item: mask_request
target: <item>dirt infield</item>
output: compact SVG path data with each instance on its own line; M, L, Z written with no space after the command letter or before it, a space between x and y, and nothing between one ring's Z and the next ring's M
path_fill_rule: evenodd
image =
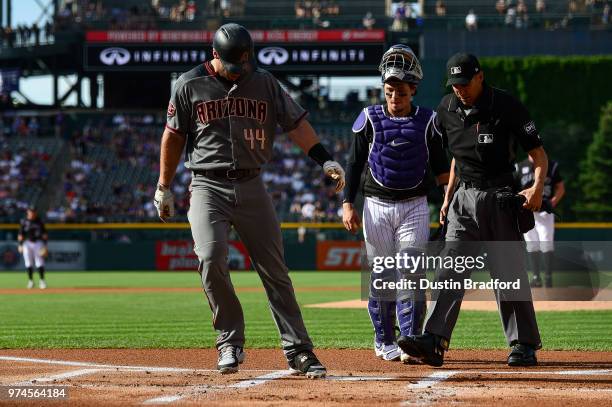
M32 294L36 295L55 294L102 294L106 293L117 294L146 293L161 292L159 293L178 292L203 292L201 287L101 287L97 286L95 287L72 287L37 289L15 288L8 288L0 289L0 295L15 295ZM360 287L317 286L315 287L299 287L293 288L297 292L352 292L359 293ZM263 287L236 287L235 292L265 292Z
M469 406L498 404L503 399L504 406L547 405L609 405L612 394L612 352L563 352L543 351L539 353L540 365L535 368L509 368L505 363L506 351L450 351L443 368L434 369L423 365L404 365L397 362L384 362L375 358L371 350L319 350L318 355L330 370L327 379L313 381L289 375L281 350L247 350L247 359L238 374L222 376L215 371L216 351L209 349L146 349L140 350L118 349L94 349L90 350L0 350L0 379L2 385L68 385L69 400L61 405L144 405L167 404L190 405L201 404L214 405L227 404L243 406L278 405L440 405L457 404ZM0 400L0 405L16 404L6 400ZM45 400L44 405L55 405ZM44 404L39 400L34 405Z

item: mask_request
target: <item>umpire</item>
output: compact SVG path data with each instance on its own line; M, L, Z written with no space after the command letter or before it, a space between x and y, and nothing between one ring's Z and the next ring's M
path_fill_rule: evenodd
M519 192L524 198L523 209L538 211L541 205L544 181L547 171L547 157L537 130L526 109L516 98L487 84L477 58L471 54L459 53L451 57L447 64L448 86L452 86L453 92L443 97L438 107L434 125L429 128L441 137L453 156L449 186L440 215L441 222L447 222L446 254L471 252L479 241L487 248L489 269L492 277L505 281L520 280L521 299L509 290L496 289L495 293L505 335L511 350L508 360L509 366L532 366L537 364L536 350L542 347L524 263L524 244L518 217L519 208L506 205L499 198L512 187L515 158L518 145L533 159L534 181L532 186ZM443 286L434 292L422 335L398 338L398 345L407 353L433 366L441 366L458 316L464 292L464 289L451 289ZM450 272L439 270L435 282L448 281ZM524 211L529 218L533 221L532 212Z

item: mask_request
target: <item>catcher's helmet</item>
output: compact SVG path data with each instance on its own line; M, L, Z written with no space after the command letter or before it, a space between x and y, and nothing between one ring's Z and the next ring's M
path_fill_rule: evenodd
M393 45L393 46L385 52L378 68L382 75L382 82L384 83L393 78L394 79L409 83L418 84L423 78L422 68L418 59L410 47L401 44Z
M215 33L213 41L213 49L217 52L224 67L232 74L241 74L243 71L243 56L246 51L249 56L249 63L254 64L254 47L252 39L248 31L241 25L234 23L229 23L220 27Z

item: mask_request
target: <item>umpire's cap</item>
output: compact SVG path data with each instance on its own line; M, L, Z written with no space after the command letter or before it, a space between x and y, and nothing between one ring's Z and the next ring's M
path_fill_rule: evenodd
M456 85L467 85L471 80L474 75L481 71L480 63L474 55L465 53L457 53L450 58L447 63L447 75L448 79L446 84L447 86Z
M249 62L254 63L254 47L252 39L246 28L236 23L229 23L220 27L215 33L213 41L213 47L218 54L221 61L226 69L233 74L241 74L243 71L243 63L241 60L245 52L248 52L249 58Z

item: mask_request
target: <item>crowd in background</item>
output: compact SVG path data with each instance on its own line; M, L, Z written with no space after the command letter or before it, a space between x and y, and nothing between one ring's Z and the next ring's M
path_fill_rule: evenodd
M50 199L46 218L51 222L71 222L156 221L157 214L152 201L159 171L159 145L165 117L149 115L116 115L87 119L66 141L70 147L60 184L53 190L58 193ZM265 167L263 178L276 205L281 219L288 221L339 221L340 200L334 191L334 183L325 177L320 167L309 158L284 135L278 134L274 149L274 160ZM192 173L180 163L172 187L176 200L177 220L185 220L189 204L189 186ZM347 132L345 137L330 137L323 132L319 134L323 142L339 161L344 161L349 147L350 124L346 124ZM42 183L42 179L33 180L34 173L23 173L31 178L18 180L10 185L23 187L25 181ZM24 137L35 137L35 132L19 130ZM5 191L5 196L15 196L15 191ZM45 179L48 174L38 173Z
M49 20L43 23L0 28L0 46L13 47L39 45L53 42L55 33L75 26L94 28L101 24L104 28L116 30L137 30L158 29L160 22L182 23L199 22L204 28L206 19L231 18L245 15L246 0L163 0L111 2L100 0L61 0L54 21ZM467 2L464 8L459 8L455 3L451 9L445 0L425 1L391 1L386 16L369 11L355 17L355 24L360 24L365 29L381 28L386 27L392 31L405 31L426 27L428 18L465 17L465 30L476 31L482 26L506 27L520 29L537 26L549 29L568 28L578 16L587 18L594 27L606 27L610 21L610 0L494 0L489 8ZM341 10L338 0L296 0L294 6L296 23L304 22L304 28L334 28L336 19L351 16L351 9Z
M59 27L69 26L74 24L88 26L89 24L103 21L108 22L110 29L128 29L135 30L156 28L158 23L166 21L177 23L200 21L202 17L229 17L243 14L246 0L164 0L138 1L112 2L108 6L103 0L62 0L57 19Z
M41 25L37 24L36 22L30 25L20 24L14 27L2 27L0 30L0 46L11 47L16 47L35 46L52 43L53 39L54 27L51 21L48 21Z
M30 203L28 196L28 192L35 190L31 187L39 187L44 185L49 176L49 164L52 158L48 153L34 147L29 149L23 147L17 148L9 143L8 137L2 134L0 139L0 219L13 219L21 216Z

